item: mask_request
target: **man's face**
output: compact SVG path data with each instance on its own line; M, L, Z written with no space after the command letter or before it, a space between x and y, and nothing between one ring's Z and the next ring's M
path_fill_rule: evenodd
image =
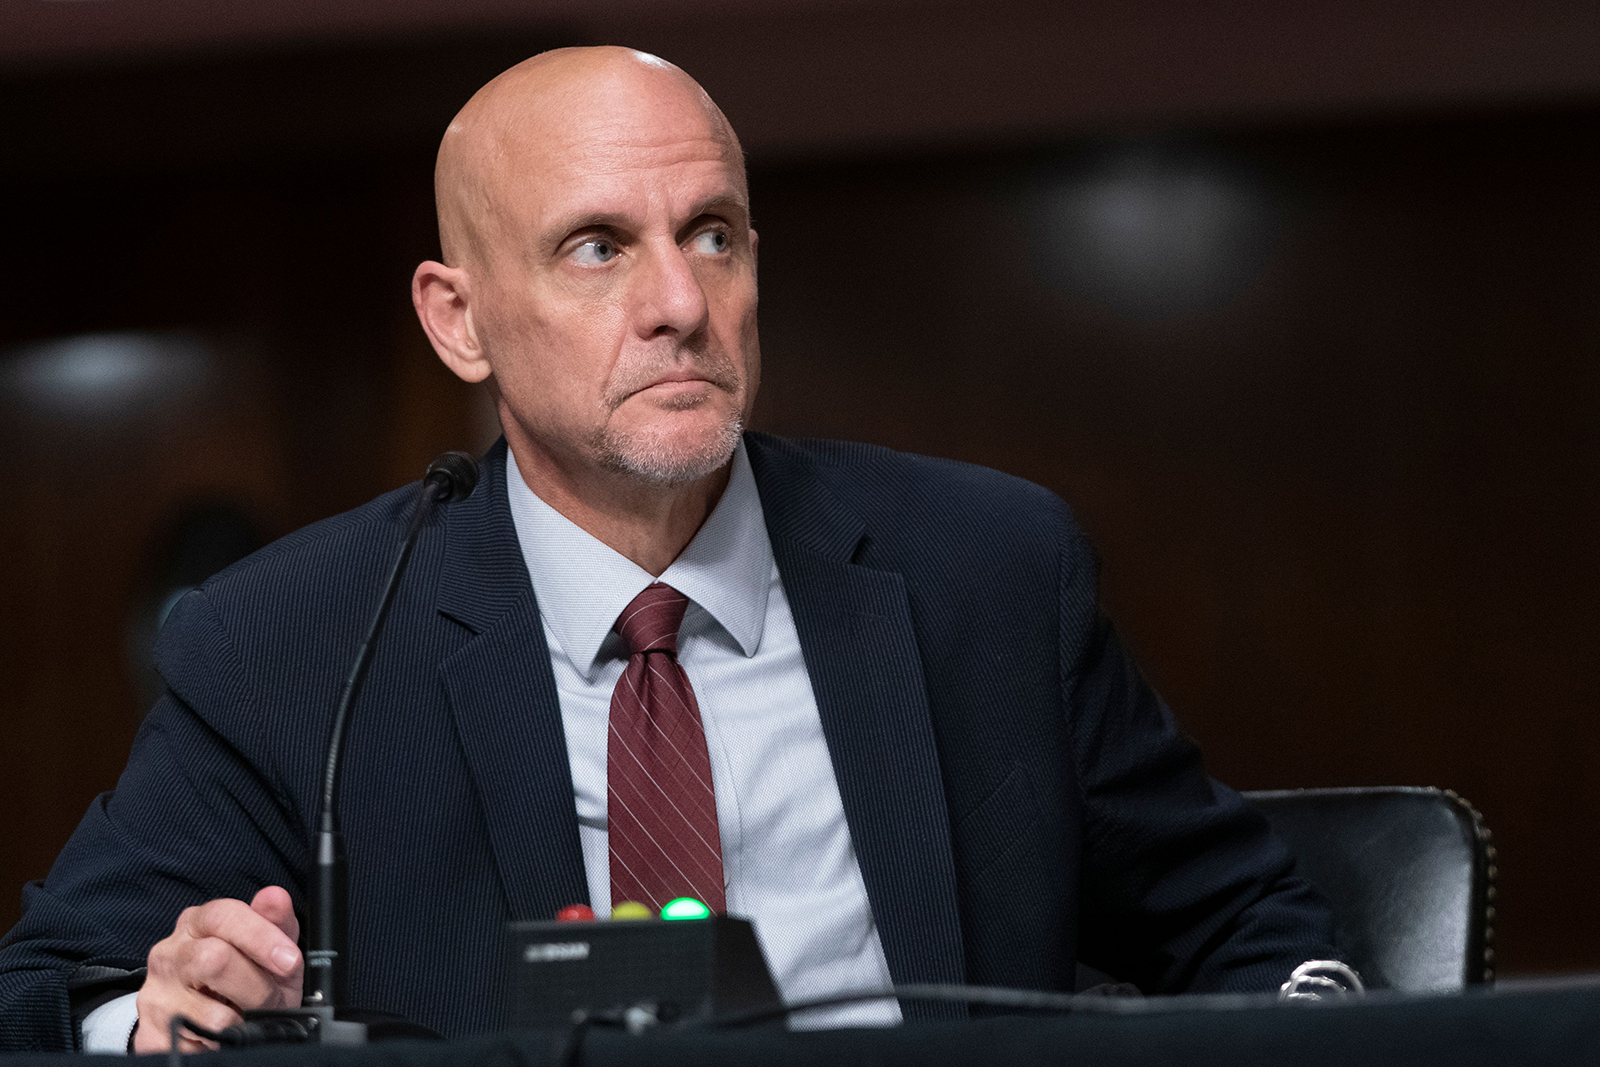
M548 460L571 471L597 467L656 483L681 483L703 477L725 464L751 407L759 378L755 233L751 230L742 162L711 116L687 93L663 92L657 100L624 85L613 108L586 101L566 118L540 118L538 136L510 139L485 188L490 204L472 277L472 309L476 328L493 370L504 420Z

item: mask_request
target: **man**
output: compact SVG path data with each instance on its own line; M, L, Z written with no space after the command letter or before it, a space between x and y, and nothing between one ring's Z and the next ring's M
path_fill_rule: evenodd
M1272 989L1305 959L1330 956L1330 921L1257 815L1213 782L1096 610L1094 560L1063 504L1042 489L978 468L846 444L789 442L742 432L758 385L756 248L740 147L724 117L688 75L650 56L613 48L547 52L508 71L477 93L445 133L436 176L443 260L418 267L412 295L437 354L460 377L492 388L505 432L471 498L449 506L422 534L347 736L341 811L350 858L350 999L457 1035L496 1025L499 935L507 918L547 918L566 903L662 902L680 891L753 919L786 998L904 982L964 982L1069 990L1078 959L1151 991ZM169 691L147 719L116 793L97 801L0 951L0 1034L11 1047L58 1048L108 1044L160 1051L173 1013L219 1029L248 1007L298 1003L304 969L297 942L328 717L413 498L405 490L295 534L214 578L174 610L157 654ZM959 1016L955 1007L906 1001L862 1007L841 1022Z

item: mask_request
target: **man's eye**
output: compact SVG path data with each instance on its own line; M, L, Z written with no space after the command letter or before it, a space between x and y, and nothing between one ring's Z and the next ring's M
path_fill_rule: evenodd
M703 254L714 255L727 251L730 245L730 239L728 233L724 230L709 230L696 235L692 241L692 246L696 252Z
M601 264L609 262L617 256L617 249L613 241L605 238L597 238L582 243L571 253L578 262L586 264Z

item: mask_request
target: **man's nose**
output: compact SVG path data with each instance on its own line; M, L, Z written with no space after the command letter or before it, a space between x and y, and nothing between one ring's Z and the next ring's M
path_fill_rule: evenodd
M702 329L708 320L708 304L705 291L684 251L674 244L670 246L652 249L635 273L636 324L640 335L645 338L661 335L688 337Z

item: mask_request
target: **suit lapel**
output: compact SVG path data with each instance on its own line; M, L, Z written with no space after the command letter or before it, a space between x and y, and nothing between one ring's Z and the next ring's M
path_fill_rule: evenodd
M776 561L798 633L856 853L893 979L897 982L962 982L965 970L947 806L918 647L903 576L850 562L866 531L865 524L781 445L751 434L746 439ZM910 1002L902 1006L909 1017L954 1017L963 1014L958 1006Z
M468 643L443 661L439 669L481 805L513 919L552 919L556 908L588 898L559 701L536 603L507 503L504 441L485 456L479 490L447 511L445 559L437 598L438 610L474 632Z
M803 463L755 434L746 438L773 549L811 679L853 843L892 976L896 982L960 982L965 974L947 804L904 578L850 562L867 528ZM470 630L474 636L440 665L441 675L483 810L503 885L515 919L548 918L562 904L588 899L559 702L539 615L505 496L505 446L503 441L486 456L479 490L446 512L446 549L437 597L438 610ZM962 1015L958 1006L910 1002L902 1006L912 1019Z

